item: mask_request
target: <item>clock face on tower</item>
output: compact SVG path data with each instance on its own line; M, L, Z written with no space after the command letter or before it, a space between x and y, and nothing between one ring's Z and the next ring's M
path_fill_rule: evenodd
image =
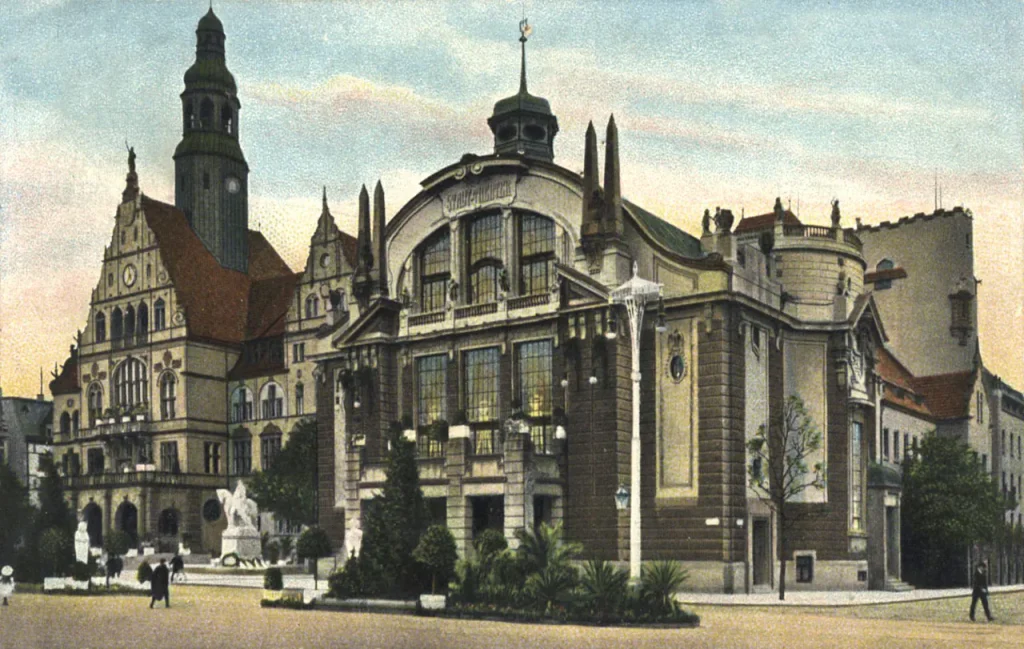
M235 177L228 177L225 181L225 187L227 191L231 194L237 194L241 188L241 184L239 179Z
M124 268L123 273L123 279L125 286L130 287L134 284L137 276L135 267L129 264Z

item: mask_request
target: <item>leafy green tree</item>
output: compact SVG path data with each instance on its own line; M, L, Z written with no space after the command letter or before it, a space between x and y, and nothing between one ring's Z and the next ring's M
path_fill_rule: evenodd
M40 536L38 548L44 576L64 576L68 568L74 561L74 553L72 537L69 531L54 527L44 530Z
M51 454L47 453L40 457L40 469L44 475L39 482L39 509L36 521L36 530L40 533L44 530L51 528L57 528L73 532L76 525L76 518L64 496L62 480L58 473Z
M1004 526L1005 511L1014 504L1001 493L995 481L966 443L958 439L932 433L925 436L916 455L904 461L901 512L901 543L906 575L921 585L935 586L962 583L967 574L963 560L972 545L992 542L998 538ZM964 566L960 575L948 568L952 565Z
M431 576L431 593L436 595L438 579L446 587L454 572L457 559L457 550L454 537L445 525L432 525L424 533L413 553L414 558L427 568Z
M386 479L381 494L375 497L369 505L363 527L364 533L359 557L360 569L364 587L375 595L411 595L421 592L423 578L421 568L412 555L426 526L428 515L420 487L415 455L415 443L403 439L399 423L391 427L388 437L390 449L387 455Z
M14 564L16 549L23 543L28 532L33 510L29 503L27 489L20 481L12 469L5 463L0 462L0 522L0 565Z
M312 559L315 588L318 588L317 562L321 558L332 555L332 549L330 539L326 531L322 528L314 526L306 529L300 535L296 546L299 559Z
M277 517L299 525L312 525L315 521L315 500L314 469L316 461L316 445L317 431L315 418L305 418L297 425L271 466L265 471L252 473L247 486L250 495L257 503L262 511L270 511Z
M775 514L779 530L778 550L780 563L779 600L784 600L787 568L788 537L793 523L808 512L792 506L805 491L813 488L824 489L826 484L826 470L824 461L810 464L823 447L822 434L809 415L801 398L795 395L788 397L780 411L772 417L767 428L762 426L746 445L751 461L748 467L750 484L757 495Z
M520 544L516 552L529 575L526 580L525 590L537 606L549 611L555 602L564 600L578 582L578 574L572 563L582 552L582 545L575 542L567 542L562 539L562 524L560 522L554 526L543 524L535 531L516 530L515 534Z

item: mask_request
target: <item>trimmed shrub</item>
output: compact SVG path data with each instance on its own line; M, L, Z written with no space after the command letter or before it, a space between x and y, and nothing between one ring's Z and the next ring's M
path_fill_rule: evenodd
M82 562L76 561L71 566L70 572L73 579L80 582L89 582L94 572L94 567Z
M457 557L457 551L454 537L445 525L432 525L425 531L413 553L413 557L427 568L431 576L431 593L436 594L439 580L444 589L447 590L447 584L454 574Z
M299 559L313 559L314 588L318 588L317 566L317 562L320 558L330 556L332 552L331 542L327 533L323 528L317 527L310 527L303 531L299 537L296 547Z
M63 576L67 567L74 561L74 551L72 538L70 533L60 528L47 528L41 535L38 546L40 559L45 576Z
M263 586L265 590L283 590L283 575L281 570L276 567L272 567L265 570Z
M265 545L263 553L264 558L273 565L277 563L280 557L280 545L276 542L271 542Z
M144 560L138 565L136 576L137 580L140 584L151 580L153 573L153 568L148 562Z

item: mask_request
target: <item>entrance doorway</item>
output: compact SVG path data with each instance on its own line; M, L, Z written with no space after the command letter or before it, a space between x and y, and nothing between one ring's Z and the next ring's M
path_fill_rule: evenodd
M138 515L137 508L132 503L125 501L118 508L115 517L115 523L117 528L127 534L131 541L132 545L138 545Z
M92 501L83 510L83 519L86 523L90 542L90 547L102 547L103 539L103 516L101 507Z
M887 551L887 572L889 579L901 579L900 560L900 519L898 507L886 507L886 527L887 537L886 541Z
M770 527L768 519L762 518L757 518L752 520L752 585L758 586L771 584L771 542Z
M484 497L470 497L472 508L472 526L473 538L476 538L484 529L494 529L504 533L504 517L503 496L486 496Z

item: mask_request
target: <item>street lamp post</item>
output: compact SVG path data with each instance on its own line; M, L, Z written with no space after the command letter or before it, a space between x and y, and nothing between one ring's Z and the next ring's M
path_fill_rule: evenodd
M640 397L640 384L641 374L639 368L640 332L646 303L661 298L662 285L638 277L636 261L633 265L633 276L621 286L611 291L609 298L610 303L624 305L628 316L631 348L632 414L630 505L630 579L634 582L639 581L641 570L641 510L640 459L641 449L639 429Z

